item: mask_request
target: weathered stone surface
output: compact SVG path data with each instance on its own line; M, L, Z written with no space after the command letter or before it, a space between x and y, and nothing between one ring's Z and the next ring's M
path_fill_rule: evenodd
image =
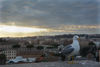
M82 60L78 61L74 61L78 63L76 64L68 64L68 61L61 61L53 62L49 62L35 63L31 63L23 64L19 64L5 65L1 65L0 67L100 67L100 62L97 62L89 60Z
M92 53L88 53L90 54L87 54L87 60L94 60L94 55Z

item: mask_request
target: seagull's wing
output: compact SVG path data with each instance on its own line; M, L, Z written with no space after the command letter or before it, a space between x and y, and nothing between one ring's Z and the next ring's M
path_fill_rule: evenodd
M69 54L75 49L70 45L66 46L66 47L62 49L61 53L64 54Z

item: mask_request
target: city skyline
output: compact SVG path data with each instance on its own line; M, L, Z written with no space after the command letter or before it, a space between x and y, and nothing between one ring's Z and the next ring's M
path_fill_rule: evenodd
M11 0L0 0L0 37L21 37L30 36L47 35L51 35L68 34L70 33L75 34L100 34L100 15L100 1L98 0L83 0L85 1L79 0L45 0Z

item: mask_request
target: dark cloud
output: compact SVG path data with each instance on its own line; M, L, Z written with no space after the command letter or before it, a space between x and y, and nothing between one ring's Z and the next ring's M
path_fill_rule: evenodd
M0 12L1 18L1 22L5 24L9 22L13 22L16 24L14 25L23 26L38 26L49 25L51 27L53 23L55 27L57 23L58 24L62 24L67 25L71 24L80 25L98 25L99 21L98 22L99 17L98 19L99 9L99 4L97 0L93 1L95 0L73 0L75 1L66 0L68 1L64 0L41 0L43 1L39 0L6 0L1 2L2 7L0 7L1 11Z

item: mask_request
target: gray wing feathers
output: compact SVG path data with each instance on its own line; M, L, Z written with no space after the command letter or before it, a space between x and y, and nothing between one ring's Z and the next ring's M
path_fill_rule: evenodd
M61 52L63 54L69 54L70 53L75 49L70 45L66 46Z

